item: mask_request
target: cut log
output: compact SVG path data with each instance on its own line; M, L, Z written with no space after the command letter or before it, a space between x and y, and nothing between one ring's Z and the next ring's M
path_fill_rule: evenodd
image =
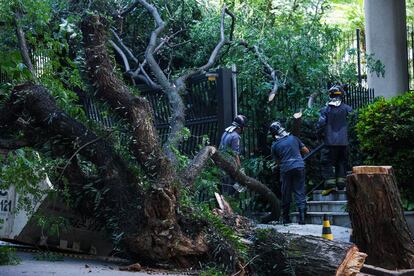
M347 192L348 202L348 208L353 230L353 239L360 249L368 254L367 263L378 266L390 269L414 268L414 243L412 234L409 229L404 214L396 179L391 166L366 166L364 167L353 167L353 174L348 176Z
M302 236L294 234L271 232L269 233L259 233L260 238L253 246L256 259L252 261L253 270L259 274L268 275L355 275L359 272L363 265L367 255L359 251L358 247L352 243L336 241L330 241L319 237L311 236Z

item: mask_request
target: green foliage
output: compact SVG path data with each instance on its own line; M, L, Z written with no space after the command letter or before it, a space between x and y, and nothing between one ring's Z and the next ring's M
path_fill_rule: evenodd
M215 206L215 201L214 192L218 192L218 186L221 182L222 172L214 165L212 161L210 161L209 165L205 168L197 178L194 184L195 191L195 199L199 199L203 200L203 203L207 203L210 206Z
M15 248L7 246L0 246L0 265L16 265L20 263L20 259L16 256L16 252Z
M363 0L331 0L332 4L332 8L327 15L323 18L329 23L338 25L342 29L348 31L355 31L358 27L364 33L365 25Z
M60 164L61 160L56 160L42 159L37 151L27 148L23 148L9 153L6 159L2 161L2 165L0 169L0 189L7 189L13 185L17 194L19 194L17 209L23 208L25 211L32 212L35 204L39 202L48 192L48 187L41 187L40 182L44 181L47 177L47 172L51 177L56 168Z
M414 172L411 165L414 164L414 92L408 92L403 95L387 100L383 98L378 99L376 102L361 110L356 128L357 135L360 142L360 148L366 155L366 163L376 165L390 165L394 167L398 182L405 196L414 202L414 195L411 188L412 182L414 178Z
M16 50L9 50L5 51L0 51L0 59L1 61L0 66L0 70L3 74L7 75L10 80L14 80L15 82L27 79L31 78L30 77L30 72L25 65L21 62L22 60L20 52Z

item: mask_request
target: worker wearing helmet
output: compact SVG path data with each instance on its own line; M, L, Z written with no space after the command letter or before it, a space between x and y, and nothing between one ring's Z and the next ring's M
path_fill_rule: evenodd
M337 189L342 191L345 187L346 181L347 152L348 140L347 116L352 112L352 108L348 105L342 102L344 91L342 87L337 85L330 88L328 91L330 99L326 106L320 110L320 117L317 124L317 128L324 140L325 147L321 152L321 157L322 175L324 182L325 189L322 193L322 195L327 195Z
M305 154L309 153L308 148L302 143L300 139L293 135L290 135L277 120L270 125L269 130L274 140L271 149L272 156L275 161L280 161L280 166L282 202L282 220L284 224L291 223L289 215L292 193L293 191L299 214L299 224L305 224L306 197L305 194L305 165L301 154Z
M247 123L248 121L246 116L242 115L237 115L232 122L231 126L227 127L222 135L219 147L220 152L221 151L230 153L233 156L236 166L239 167L241 166L240 157L240 144L241 136L240 136L243 132L245 127L247 127ZM222 188L222 193L235 194L235 189L239 190L241 189L234 180L229 177L225 177L223 181L225 182ZM233 188L235 184L237 187Z

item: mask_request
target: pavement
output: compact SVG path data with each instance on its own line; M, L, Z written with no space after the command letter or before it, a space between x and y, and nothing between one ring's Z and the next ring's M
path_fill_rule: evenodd
M321 237L322 233L322 225L310 224L301 225L294 223L286 225L280 224L258 224L256 228L265 229L273 228L282 233L289 233L301 235L308 235ZM340 241L349 242L351 233L352 233L352 229L344 227L339 226L331 225L331 229L334 239Z
M139 272L120 271L118 266L123 266L126 264L95 260L86 260L64 257L62 261L50 261L44 260L41 261L34 259L34 253L18 252L16 254L20 260L20 264L16 265L12 265L0 266L0 276L15 276L17 275L32 276L56 275L61 276L86 275L114 276L112 275L146 276L150 275L154 276L167 275L190 275L189 273L183 274L184 273L162 272L154 270Z

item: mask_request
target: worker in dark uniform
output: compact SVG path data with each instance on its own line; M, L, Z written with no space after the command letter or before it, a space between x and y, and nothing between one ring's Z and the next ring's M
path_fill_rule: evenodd
M220 151L229 153L232 157L235 163L236 167L240 168L241 164L240 159L240 145L241 135L248 122L247 117L243 115L237 115L234 119L231 126L227 127L222 135L219 147ZM237 184L231 177L227 176L223 178L222 193L232 195L237 191L241 191L242 187Z
M291 223L289 215L292 193L293 191L299 214L299 224L305 224L306 201L305 188L305 165L301 154L305 154L309 153L308 148L295 136L290 134L284 129L280 123L276 121L270 125L269 130L274 140L271 150L272 156L275 161L280 161L280 173L282 200L282 220L284 224Z
M323 139L325 146L321 152L321 158L322 176L324 180L324 190L321 195L327 195L336 190L344 190L346 183L347 151L348 143L349 145L348 138L347 117L352 112L352 108L341 101L344 94L344 90L341 86L337 85L329 89L328 93L330 98L326 106L320 110L320 117L317 124L317 128Z

